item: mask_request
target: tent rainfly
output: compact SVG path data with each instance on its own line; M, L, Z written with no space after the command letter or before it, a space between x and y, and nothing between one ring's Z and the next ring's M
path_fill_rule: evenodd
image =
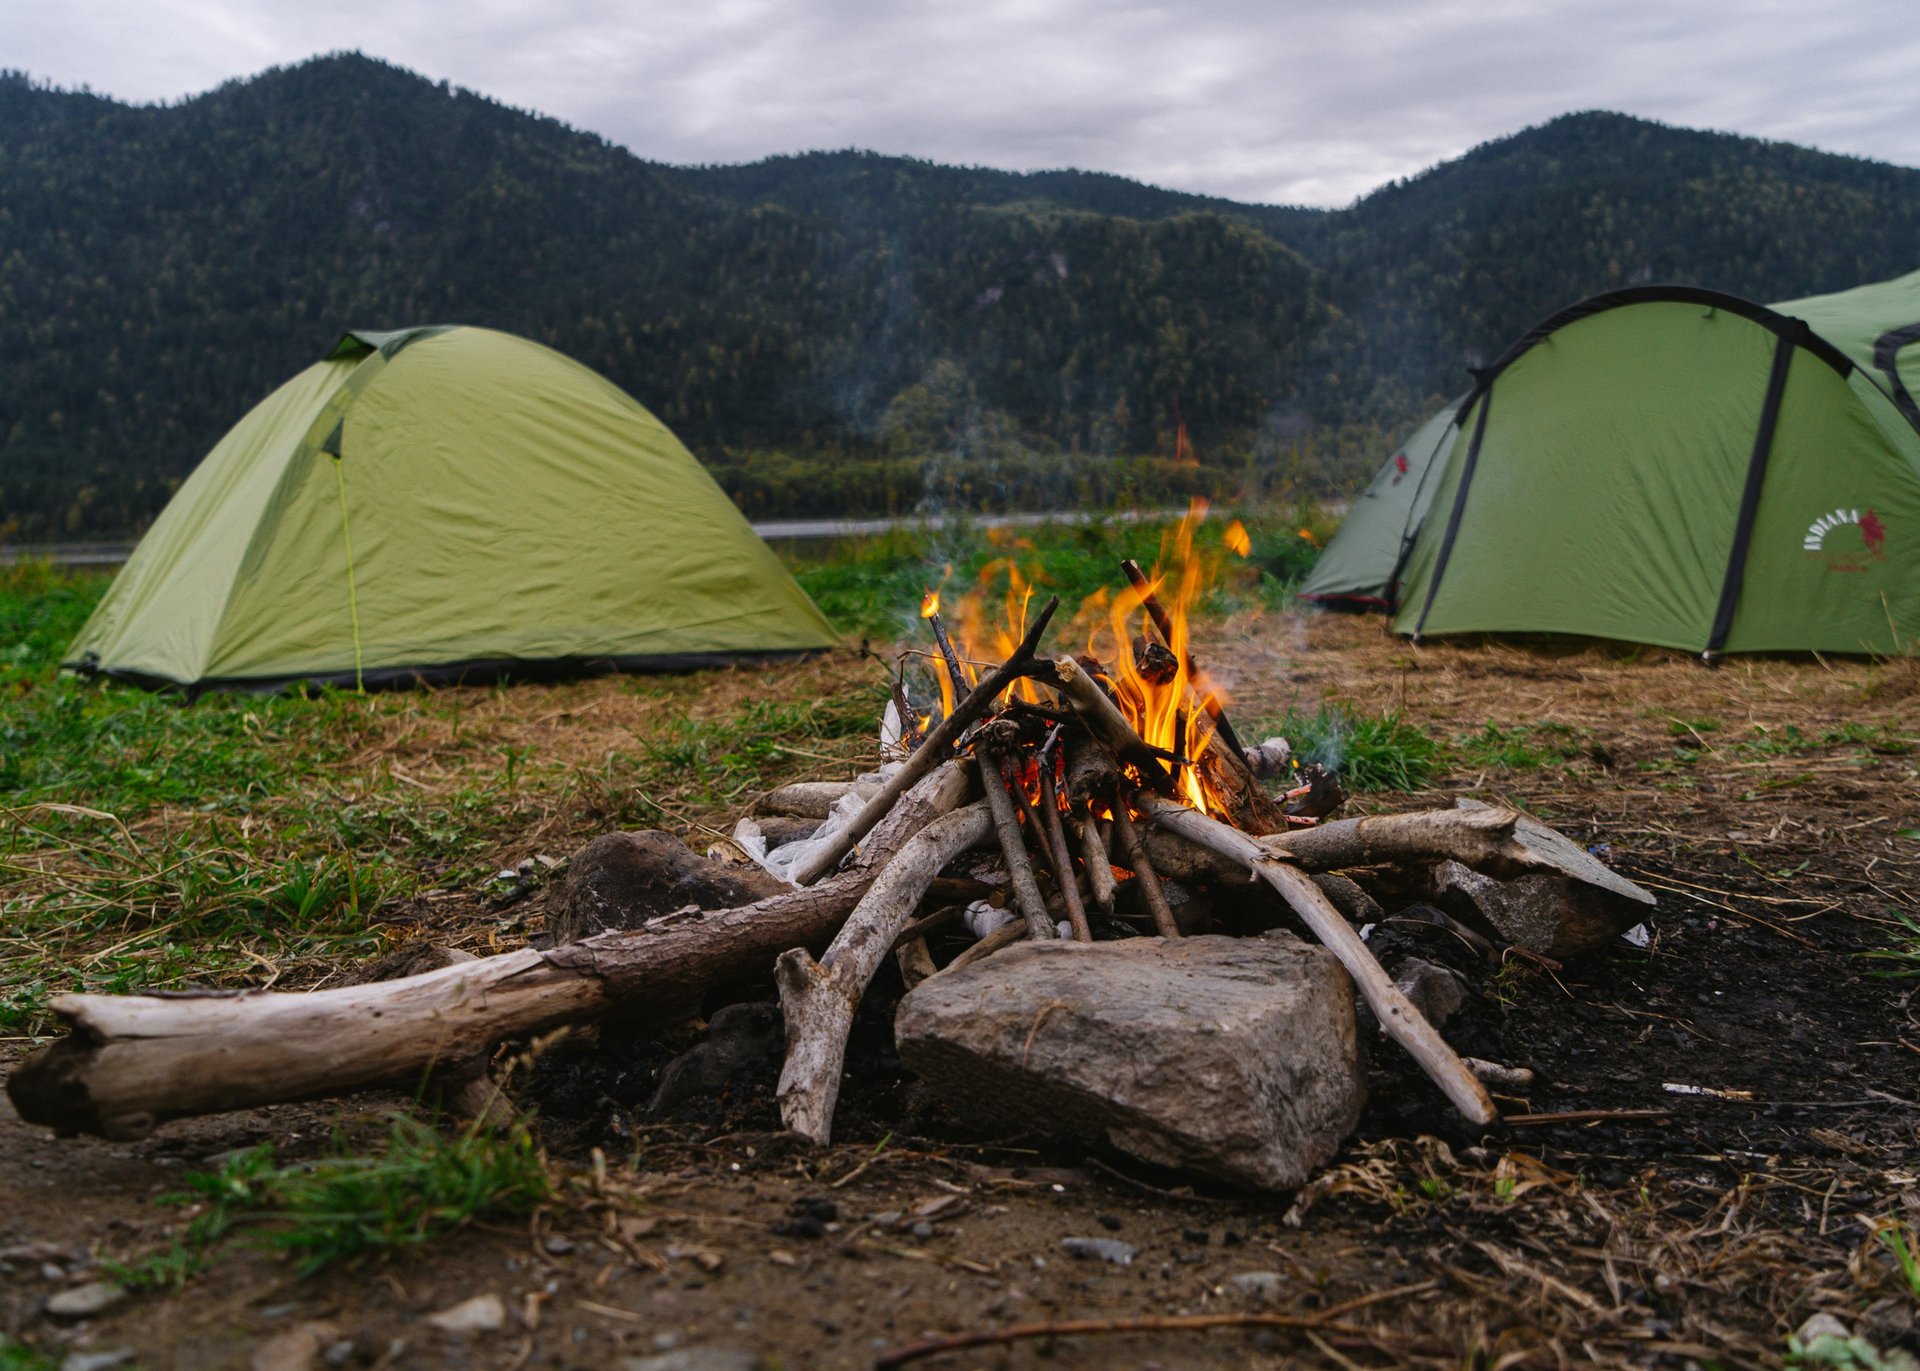
M66 667L157 686L275 688L301 681L372 685L618 669L672 669L832 646L834 630L693 455L647 410L596 372L531 341L481 328L444 326L347 334L325 358L286 382L243 418L198 465L140 543L66 654Z
M1750 651L1904 652L1920 637L1920 326L1920 322L1920 275L1769 309L1727 294L1684 286L1615 290L1571 306L1537 325L1482 372L1466 397L1435 416L1381 469L1301 590L1310 601L1389 610L1395 630L1415 636L1472 632L1557 632L1637 641L1714 655Z

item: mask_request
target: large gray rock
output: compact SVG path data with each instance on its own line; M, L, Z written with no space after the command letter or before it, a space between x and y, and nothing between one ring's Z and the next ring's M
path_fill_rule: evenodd
M1294 1189L1331 1158L1358 1121L1366 1093L1351 982L1332 954L1281 931L1258 937L1139 938L1085 945L1067 941L1018 944L967 968L933 977L902 1000L895 1023L900 1055L956 1113L1105 1143L1149 1163L1185 1168L1265 1189Z

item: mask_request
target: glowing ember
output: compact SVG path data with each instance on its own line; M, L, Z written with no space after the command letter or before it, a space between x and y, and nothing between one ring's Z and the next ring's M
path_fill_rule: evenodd
M920 618L929 619L940 611L940 598L937 591L929 589L924 593L920 610Z
M1224 530L1223 539L1224 545L1237 555L1244 558L1251 554L1251 540L1241 520L1233 519Z

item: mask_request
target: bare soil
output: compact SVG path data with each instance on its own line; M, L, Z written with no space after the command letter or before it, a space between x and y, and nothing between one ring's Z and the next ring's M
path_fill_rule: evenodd
M1920 981L1871 975L1920 903L1920 790L1913 751L1920 665L1753 658L1710 670L1676 654L1591 644L1475 642L1411 648L1369 619L1244 618L1211 631L1207 659L1234 665L1242 721L1330 699L1404 715L1449 739L1543 723L1553 756L1453 770L1426 795L1363 795L1359 809L1405 808L1471 794L1526 806L1660 894L1647 941L1557 969L1522 960L1487 967L1437 932L1388 930L1470 974L1480 993L1446 1033L1465 1053L1534 1068L1541 1083L1505 1109L1542 1120L1472 1137L1390 1045L1373 1051L1372 1100L1358 1138L1332 1168L1297 1197L1241 1194L1026 1137L986 1137L943 1114L889 1052L890 970L861 1019L834 1148L815 1152L778 1132L769 1069L663 1123L641 1116L657 1072L692 1033L638 1041L612 1028L551 1049L526 1087L565 1191L529 1225L470 1226L417 1257L297 1279L284 1263L239 1245L179 1292L140 1295L101 1317L66 1324L42 1311L48 1294L93 1274L96 1259L152 1250L182 1219L154 1200L220 1152L266 1140L294 1158L404 1102L374 1097L175 1123L139 1144L53 1139L0 1109L0 1332L53 1357L126 1348L139 1366L212 1371L299 1347L326 1349L272 1365L594 1367L686 1349L733 1349L781 1367L859 1367L925 1336L1049 1321L1232 1314L1289 1315L1292 1325L1057 1335L937 1355L926 1366L1780 1365L1791 1332L1818 1310L1915 1352L1919 1305L1871 1229L1888 1218L1920 1223ZM589 747L627 705L602 683L474 694L525 747ZM434 940L508 944L483 902L451 900L408 912ZM464 1336L436 1331L424 1316L485 1292L505 1301L505 1327ZM818 691L860 680L872 667L839 660L783 672L776 685ZM1117 1238L1135 1249L1127 1267L1074 1258L1067 1237ZM413 736L405 766L431 768L431 739ZM561 819L522 845L552 848Z

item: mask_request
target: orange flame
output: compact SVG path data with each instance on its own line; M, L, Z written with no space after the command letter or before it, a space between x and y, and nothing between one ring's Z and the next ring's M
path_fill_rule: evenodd
M1225 546L1237 555L1244 558L1251 554L1251 540L1241 520L1233 519L1224 530L1223 539Z
M1142 674L1132 646L1142 635L1159 642L1160 636L1145 608L1145 595L1130 584L1097 591L1081 604L1075 621L1086 635L1086 653L1104 664L1118 708L1148 744L1188 759L1202 755L1213 733L1209 702L1225 703L1209 680L1194 676L1188 657L1189 617L1217 575L1219 555L1203 556L1195 535L1208 512L1208 501L1197 497L1180 523L1167 532L1149 578L1149 588L1169 619L1166 645L1176 665L1170 677L1156 682ZM1022 566L1012 554L990 560L975 582L948 610L952 637L963 662L1004 659L1012 654L1028 627L1032 601L1044 573L1034 565ZM1178 767L1178 791L1186 804L1215 814L1196 766ZM1225 532L1225 544L1247 556L1245 527L1234 521ZM944 711L951 712L954 700L943 669L937 669ZM1003 553L1019 548L1028 541L1001 534L991 540ZM1020 698L1036 703L1041 697L1031 681L1023 681L1015 688Z
M929 619L939 612L940 604L940 597L936 590L929 589L924 593L919 613L922 619Z

